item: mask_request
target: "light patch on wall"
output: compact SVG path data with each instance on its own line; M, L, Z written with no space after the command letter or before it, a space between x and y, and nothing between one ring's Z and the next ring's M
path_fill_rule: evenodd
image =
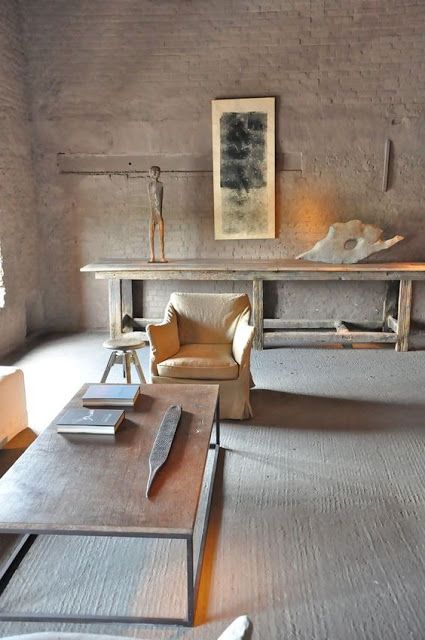
M331 195L309 187L309 188L302 188L294 195L291 210L292 225L302 231L303 241L313 243L322 238L327 232L331 224L338 218L334 211L334 202Z

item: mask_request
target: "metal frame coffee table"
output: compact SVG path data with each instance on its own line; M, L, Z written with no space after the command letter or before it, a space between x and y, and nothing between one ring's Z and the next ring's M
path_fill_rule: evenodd
M220 431L218 385L177 385L141 385L141 395L134 408L126 412L126 419L114 436L63 435L56 432L56 421L66 409L82 406L81 397L86 389L86 384L53 422L0 480L0 534L20 534L14 550L2 568L0 579L0 596L4 592L38 535L66 535L182 539L186 541L186 568L187 614L184 618L119 615L79 615L52 613L2 611L0 598L0 620L87 623L135 623L193 625L220 446ZM148 456L163 413L170 404L181 404L183 412L168 460L158 474L149 499L144 496L148 474ZM115 488L117 467L122 469L123 463L132 481L127 488L130 498L124 507ZM57 491L59 469L65 465L70 477L62 493ZM104 465L104 446L111 446L111 438L115 438L113 462L108 457L108 465ZM201 527L198 553L194 552L194 531L197 524ZM198 523L201 492L205 513ZM102 468L102 484L95 482L96 473ZM29 487L25 495L20 491L21 486ZM210 441L215 424L215 438ZM43 496L42 506L36 497ZM93 504L98 505L93 513Z

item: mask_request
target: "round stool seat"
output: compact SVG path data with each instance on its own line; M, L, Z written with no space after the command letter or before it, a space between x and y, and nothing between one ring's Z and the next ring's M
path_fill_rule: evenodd
M114 350L119 350L136 349L141 348L147 345L147 342L142 332L130 332L120 336L103 341L103 347Z

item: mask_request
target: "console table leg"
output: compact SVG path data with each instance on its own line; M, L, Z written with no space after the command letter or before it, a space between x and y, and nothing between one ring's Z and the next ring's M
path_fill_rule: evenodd
M132 331L132 327L131 322L133 318L133 284L132 280L121 280L121 295L122 299L121 316L124 323L122 330L123 332L127 332Z
M410 329L411 310L412 292L412 280L401 280L400 285L398 303L398 323L397 340L395 348L396 351L408 351L408 341Z
M253 343L253 348L257 350L262 350L264 342L264 319L263 296L263 280L257 279L253 279L253 320L255 329L255 333Z
M109 303L109 318L110 338L115 338L122 334L122 308L121 285L121 280L117 279L108 279Z

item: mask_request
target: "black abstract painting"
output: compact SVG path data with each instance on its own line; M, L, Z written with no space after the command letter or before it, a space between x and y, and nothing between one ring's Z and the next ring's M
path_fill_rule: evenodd
M266 146L265 133L267 125L267 114L263 113L251 112L247 113L226 113L221 116L220 123L221 160L220 175L220 186L232 189L238 193L248 192L252 189L258 189L266 186L265 173L265 150Z
M213 114L214 193L216 238L259 238L274 237L274 99L249 99L214 101ZM258 105L265 108L254 108Z

